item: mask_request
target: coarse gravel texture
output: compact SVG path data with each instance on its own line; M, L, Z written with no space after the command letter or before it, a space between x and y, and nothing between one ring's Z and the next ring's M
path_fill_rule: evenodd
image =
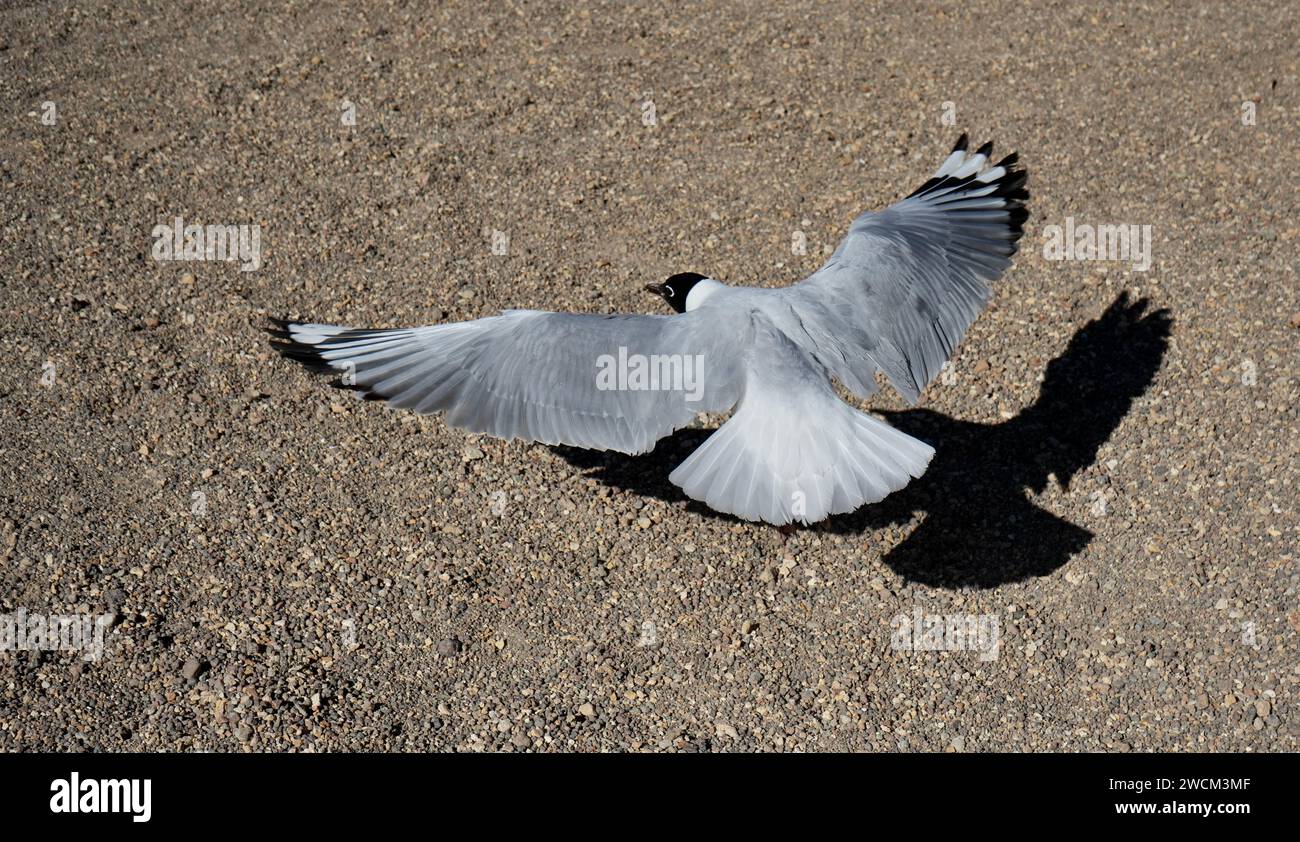
M1011 4L471 4L292 2L7 2L0 13L0 612L113 614L104 654L0 652L0 750L888 751L1295 751L1300 733L1297 587L1298 69L1296 3ZM681 497L666 475L719 419L708 418L635 458L466 436L441 422L358 401L274 354L262 330L268 314L380 327L468 319L515 307L604 312L663 312L641 285L683 270L756 285L787 285L813 271L859 210L886 205L920 185L962 131L1023 155L1033 199L1022 252L945 372L910 409L886 388L867 405L939 449L928 475L882 504L789 533L716 515ZM180 215L188 224L260 224L264 265L154 261L152 229ZM1074 223L1150 225L1153 266L1045 259L1046 226ZM896 616L978 615L1001 632L995 658L973 651L909 651L894 645ZM494 231L508 236L508 254L492 253Z

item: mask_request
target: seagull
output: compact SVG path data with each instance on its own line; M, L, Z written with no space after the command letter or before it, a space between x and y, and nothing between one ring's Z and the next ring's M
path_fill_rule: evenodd
M782 289L731 285L697 272L679 273L644 289L661 297L674 312L667 315L615 315L516 310L470 321L397 329L366 329L273 319L272 343L281 354L319 370L341 373L336 384L357 390L365 397L423 414L442 413L450 426L497 437L633 454L643 453L702 413L732 414L668 476L687 495L719 512L776 525L809 524L879 501L923 474L935 451L931 446L840 400L835 383L863 401L876 392L878 371L907 402L914 405L988 301L991 283L1008 269L1027 216L1026 172L1013 154L990 166L991 142L970 153L964 133L934 175L907 197L880 211L862 212L824 265L804 280Z

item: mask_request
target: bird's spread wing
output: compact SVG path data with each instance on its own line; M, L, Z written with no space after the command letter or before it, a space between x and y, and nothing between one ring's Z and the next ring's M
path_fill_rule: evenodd
M446 421L455 426L500 437L632 453L648 452L658 439L689 423L698 412L728 410L738 397L741 378L737 374L745 338L715 329L693 314L674 316L612 316L512 310L497 316L465 322L405 329L361 330L320 324L277 322L278 349L288 357L340 373L340 383L362 391L368 397L422 413L446 412Z
M743 394L733 416L671 473L670 480L712 508L750 520L763 520L777 525L797 520L809 524L881 499L923 473L934 452L930 446L839 400L823 367L763 316L753 315L754 340L743 360Z
M874 391L874 372L883 371L897 390L912 404L945 362L988 299L989 285L1009 267L1026 218L1026 173L1017 166L1015 153L986 169L991 143L969 155L965 134L935 175L908 197L882 211L859 215L828 262L806 280L784 291L807 336L807 349L854 393L864 398Z

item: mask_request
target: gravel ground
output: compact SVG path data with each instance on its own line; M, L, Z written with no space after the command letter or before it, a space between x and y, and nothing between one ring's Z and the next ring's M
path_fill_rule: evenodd
M143 2L9 3L0 12L0 356L0 612L112 615L99 660L73 652L0 652L0 750L1274 751L1298 748L1297 468L1297 81L1295 3L1151 3L1102 10L1079 4L919 3L912 11L856 5L510 5L235 1L222 4ZM945 373L911 409L886 389L868 405L939 448L929 474L882 504L789 534L713 514L681 497L666 475L719 419L707 418L636 459L476 437L333 390L272 352L261 329L267 314L380 326L476 318L508 307L662 313L640 286L687 269L758 286L788 284L813 271L859 209L886 204L919 186L963 130L1023 155L1033 196L1023 251ZM262 264L154 261L152 228L180 216L188 223L261 226ZM1152 266L1046 258L1043 244L1066 221L1151 226ZM911 651L897 644L896 616L969 615L998 633L998 650Z

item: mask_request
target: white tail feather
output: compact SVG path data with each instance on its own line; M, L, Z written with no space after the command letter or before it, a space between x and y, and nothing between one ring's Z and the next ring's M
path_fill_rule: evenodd
M826 388L825 398L812 405L789 401L785 395L761 392L747 394L732 418L691 454L669 477L689 495L713 508L749 520L762 520L779 525L796 521L813 524L830 515L852 511L864 504L877 502L923 474L934 452L930 446L846 404Z

